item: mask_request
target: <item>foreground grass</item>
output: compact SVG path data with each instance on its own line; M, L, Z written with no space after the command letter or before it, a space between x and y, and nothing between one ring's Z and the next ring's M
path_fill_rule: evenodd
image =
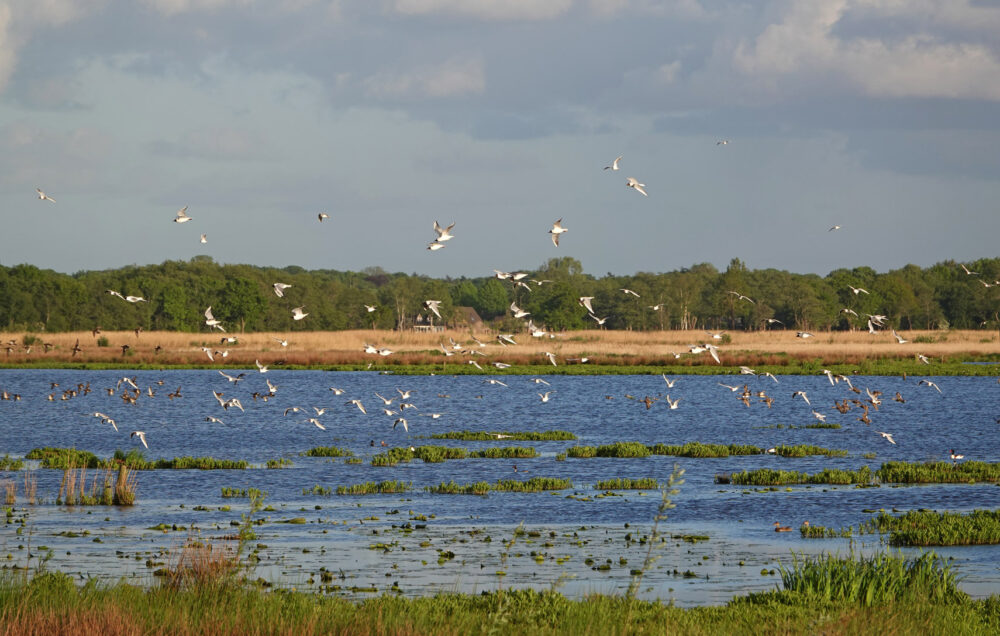
M782 571L782 589L736 598L725 606L680 609L665 603L635 600L626 596L594 596L574 601L554 591L504 590L473 595L446 594L410 599L386 594L359 602L304 592L268 592L239 585L231 578L191 585L142 588L122 583L105 588L93 582L78 588L69 575L48 572L28 579L12 576L0 577L0 632L11 635L77 633L137 634L444 634L711 634L730 633L777 634L800 633L993 634L1000 630L1000 597L974 602L956 588L954 575L932 555L907 560L889 554L860 560L829 557L798 559Z

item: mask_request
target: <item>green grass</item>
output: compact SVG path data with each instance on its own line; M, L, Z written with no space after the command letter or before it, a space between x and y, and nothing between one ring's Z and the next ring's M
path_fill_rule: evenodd
M103 460L91 452L68 448L45 447L32 449L26 456L27 459L38 459L42 468L66 469L70 467L97 468L113 468L123 465L135 470L188 469L210 470L215 469L247 469L248 463L243 460L225 460L208 457L177 457L169 459L146 460L141 452L133 448L127 452L116 450L112 458Z
M727 457L731 455L754 455L763 453L764 449L750 445L739 445L733 444L729 445L709 444L698 442L690 442L681 446L673 445L658 444L648 447L654 455L663 455L699 458L706 458Z
M821 455L831 457L841 457L849 455L846 450L831 449L810 445L801 444L793 446L780 445L775 448L775 454L784 457L801 457L817 455Z
M339 495L358 495L381 494L391 494L407 492L412 489L412 483L408 482L394 481L386 481L377 482L366 482L349 486L338 486L335 492Z
M897 546L942 546L995 545L1000 544L1000 510L977 510L967 513L939 512L923 510L905 512L902 516L895 516L882 512L861 526L862 531L889 534L889 544Z
M498 480L492 490L500 492L536 492L552 490L562 490L572 488L573 485L570 479L540 477L534 477L525 481L513 480Z
M977 461L971 461L956 463L939 461L922 463L896 462L885 462L877 473L880 480L886 483L954 483L992 482L1000 481L1000 463L989 463Z
M42 468L65 469L71 467L99 468L100 459L93 453L72 448L44 447L42 448L34 448L25 455L26 459L39 460Z
M224 498L251 498L255 497L260 498L266 497L267 493L256 488L247 488L243 489L232 487L221 487L221 496Z
M815 474L801 472L770 469L759 469L751 471L744 471L727 475L717 475L715 479L716 483L723 484L758 486L771 486L801 484L832 484L836 485L867 484L873 480L874 474L866 465L855 471L849 471L829 468Z
M285 458L279 458L277 459L271 459L266 461L266 468L271 469L281 469L293 466L292 460Z
M654 478L639 478L635 479L625 478L616 478L599 481L595 484L594 488L598 490L659 490L661 487L658 481Z
M387 592L359 602L311 592L269 592L261 588L206 583L180 587L156 586L146 589L126 583L104 586L91 581L78 587L67 573L47 572L30 577L11 574L0 575L0 622L10 634L99 633L240 634L246 633L345 634L475 634L486 633L527 635L798 634L995 634L1000 626L1000 597L971 601L954 588L954 575L931 556L906 561L890 556L857 563L835 558L801 559L783 572L780 590L736 598L727 605L682 609L665 602L592 594L574 601L557 592L506 589L478 594L440 594L409 599Z
M532 447L524 447L514 446L512 447L493 447L477 451L472 451L467 455L471 458L512 459L517 459L534 458L538 456L536 450Z
M538 431L524 431L520 432L510 431L494 431L490 432L470 431L464 431L431 434L430 439L450 439L468 441L494 441L498 439L509 439L513 441L565 441L578 439L575 435L569 432L560 430Z
M300 453L300 456L319 457L351 457L355 454L351 450L338 448L333 446L327 447L315 447Z
M7 471L15 471L23 469L24 464L23 460L16 458L12 458L6 453L0 460L0 470Z
M483 481L461 485L449 480L447 483L443 482L436 486L425 486L424 491L434 494L458 494L479 495L484 496L492 489L492 485L488 482Z

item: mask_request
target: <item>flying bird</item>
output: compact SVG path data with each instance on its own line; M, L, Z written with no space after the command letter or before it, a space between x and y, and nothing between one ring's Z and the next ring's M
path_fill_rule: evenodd
M325 426L323 426L321 422L316 418L308 418L308 422L312 423L313 424L317 427L322 430L326 430Z
M207 243L207 234L203 233L200 237L200 243L205 244Z
M553 223L552 229L547 233L550 233L553 244L558 248L559 242L559 238L560 234L568 231L568 229L562 227L561 224L562 218Z
M273 288L275 293L278 297L284 297L284 290L288 288L292 287L292 285L278 282L273 284Z
M322 213L318 213L318 222L322 222L326 219L330 218L328 214L324 213L320 212Z
M645 184L639 182L634 177L628 177L626 182L626 186L634 189L645 196L649 196L644 189Z
M255 360L255 363L260 373L266 373L268 370L268 366L264 365L259 362L259 360Z
M887 440L889 442L893 444L897 444L893 438L893 434L884 432L876 431L875 432L877 433Z
M425 300L423 303L423 309L431 311L440 319L441 315L439 312L439 306L442 301L438 300Z
M837 230L841 229L841 226L839 225L834 225L828 229L828 232Z
M144 431L134 431L130 434L130 438L138 437L144 447L148 449L148 444L146 439L146 435Z
M970 271L964 264L960 264L960 266L967 275L979 275L979 273L978 272Z
M39 200L46 200L55 203L56 201L50 197L44 192L40 189L36 187L36 192Z
M609 165L604 167L604 171L610 169L613 171L619 171L619 163L623 156L619 156Z
M455 227L455 222L443 229L435 219L433 227L438 236L434 241L438 243L443 243L454 238L450 231Z
M304 306L300 306L292 309L292 316L294 320L298 321L303 319L310 314L303 312Z
M857 295L861 293L868 295L869 293L868 291L862 288L858 287L854 287L850 285L847 285L855 295Z
M588 313L592 314L594 313L591 302L595 297L579 297L579 305L587 309Z
M444 243L440 243L436 240L428 244L427 250L432 251L436 251L445 247Z
M176 216L173 220L176 223L184 223L193 219L186 214L188 206L184 206L184 207L177 211Z

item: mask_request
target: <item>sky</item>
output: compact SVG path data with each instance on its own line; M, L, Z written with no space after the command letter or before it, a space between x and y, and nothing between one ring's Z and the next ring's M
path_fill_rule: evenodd
M67 273L210 256L218 262L358 271L370 266L442 277L478 276L539 266L552 257L571 256L593 275L672 271L707 261L722 269L735 257L752 267L825 274L837 268L867 265L879 270L997 256L1000 228L1000 3L983 0L324 0L0 0L0 265L26 263ZM444 249L429 251L434 221L455 227ZM568 231L554 247L547 232L559 217ZM624 184L630 176L646 184L647 198ZM172 223L176 211L185 205L192 222ZM602 169L622 154L619 171ZM56 203L37 199L39 187Z

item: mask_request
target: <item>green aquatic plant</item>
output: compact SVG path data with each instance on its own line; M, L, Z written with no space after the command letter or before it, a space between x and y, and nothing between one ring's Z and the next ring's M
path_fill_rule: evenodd
M697 458L704 458L727 457L731 455L754 455L764 453L763 449L756 446L730 444L732 445L707 444L699 442L689 442L683 445L667 445L660 443L648 447L651 453L657 455L679 456Z
M266 492L260 490L256 488L245 488L243 489L231 487L221 487L221 496L224 498L249 498L253 497L262 498L266 496Z
M333 446L327 447L315 447L299 453L300 456L319 457L351 457L355 454L351 450L338 448Z
M424 490L429 493L436 494L464 494L486 496L492 488L492 485L488 482L483 481L460 485L452 481L447 482L443 482L436 486L425 486Z
M412 489L412 482L391 481L387 481L376 482L366 482L349 486L338 486L336 492L339 495L358 495L381 494L392 494L406 492Z
M982 482L1000 482L1000 463L989 463L978 461L969 461L958 463L953 463L942 461L919 463L893 461L884 463L877 472L879 479L885 483L959 483Z
M73 448L45 447L41 448L34 448L25 455L25 459L40 460L41 468L66 469L70 467L98 468L100 461L94 453Z
M271 469L281 469L289 467L293 465L292 459L284 458L280 458L276 459L271 459L266 461L266 468Z
M575 435L569 432L560 430L554 430L535 432L495 431L487 432L465 431L438 433L431 435L431 439L450 439L468 441L494 441L498 439L508 439L514 441L565 441L578 439Z
M779 445L774 448L774 454L784 457L803 457L817 455L821 455L831 457L840 457L847 456L848 451L836 449L829 449L812 445L801 444L792 446L784 445Z
M634 479L626 478L615 478L599 481L595 484L594 488L598 490L659 490L661 487L658 481L654 478L638 478Z
M562 490L572 488L574 484L568 479L543 477L534 477L525 481L513 480L498 480L492 490L503 492L535 492L553 490Z
M494 447L476 451L469 452L468 456L471 458L512 459L518 459L533 458L539 456L533 447L527 447L513 446L511 447Z
M914 510L895 516L882 512L860 526L861 531L889 534L889 544L897 546L939 546L994 545L1000 544L1000 510L975 510L966 513L940 512L925 510Z
M12 458L6 453L0 460L0 471L17 471L22 469L24 465L23 460L16 458Z
M756 486L771 486L801 484L831 484L835 485L868 484L874 479L875 475L866 465L855 471L828 468L816 474L810 474L802 472L779 470L764 468L751 471L742 471L738 473L716 475L715 482L719 484L726 484Z

